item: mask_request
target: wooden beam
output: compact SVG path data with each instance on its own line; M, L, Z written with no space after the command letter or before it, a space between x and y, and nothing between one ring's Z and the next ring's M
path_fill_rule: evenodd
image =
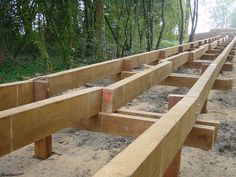
M177 73L173 73L160 83L160 85L174 86L177 87L184 87L191 88L197 81L200 77L200 76L195 75L183 74ZM217 78L214 83L213 87L211 88L214 90L227 90L232 89L233 83L233 79L231 78Z
M141 94L144 90L145 91L154 85L158 84L161 81L168 77L172 71L172 67L171 62L164 62L162 63L157 65L144 71L129 77L107 87L103 89L103 112L108 112L110 113L115 111L124 105L129 101Z
M217 49L210 49L205 53L212 54L220 54L221 52L221 50Z
M124 62L123 66L123 70L127 71L131 71L133 67L142 65L143 64L149 63L159 60L160 50L155 50L153 51L147 52L133 55L122 58Z
M228 61L232 62L235 58L235 56L231 55L230 54L227 58L227 62Z
M183 65L183 68L189 68L200 69L202 64L205 63L212 63L212 61L210 60L196 60L192 62L189 62ZM227 62L223 65L221 72L222 71L232 71L233 69L233 63Z
M183 65L184 64L188 62L189 54L189 52L184 52L179 54L163 59L158 62L160 63L168 61L172 62L172 68L174 69L178 68L178 67Z
M116 113L108 113L101 112L99 115L89 119L83 119L75 124L74 123L74 127L87 130L94 131L111 134L115 135L131 137L136 138L141 134L154 123L158 121L157 119L149 118L145 118L138 116L128 115Z
M0 111L3 110L19 106L33 102L33 85L31 81L19 81L21 82L17 82L5 84L0 84L0 100L5 100L0 102Z
M131 76L140 72L132 71L122 71L121 74L121 79L123 79Z
M211 150L214 142L215 128L214 126L210 126L202 125L195 124L189 135L186 139L184 143L184 146L196 147L199 148L206 150Z
M214 141L216 141L219 127L220 122L216 120L211 120L203 118L201 118L201 116L205 114L202 114L198 116L200 117L200 118L197 119L196 124L209 126L213 126L215 129L214 137Z
M159 119L165 114L160 113L156 113L143 111L132 110L124 108L121 108L117 110L117 113L121 114L132 115L141 117L157 119ZM200 118L197 118L196 123L196 124L203 125L212 126L216 129L215 130L214 138L216 142L216 140L219 127L219 121L215 120L204 119L203 117L206 115L202 114L201 113ZM196 146L193 144L190 146L195 147L199 147L199 145L196 145ZM190 132L189 138L190 137L192 136ZM197 126L194 128L197 129ZM196 134L195 132L192 133ZM179 99L178 101L180 101ZM203 141L205 141L204 139Z
M65 91L99 79L101 79L106 76L112 76L118 74L122 71L123 63L123 59L116 59L114 60L107 61L100 63L94 64L87 66L77 68L68 70L47 75L43 76L43 77L48 79L49 83L50 94L49 97L52 97L60 94ZM33 98L34 93L33 92L33 81L38 78L34 78L26 81L15 82L7 84L0 84L0 100L5 100L4 102L0 102L0 111L31 103L34 101ZM7 97L9 99L4 99Z
M95 116L89 119L83 119L75 124L74 123L74 127L87 130L94 131L111 134L121 136L125 136L135 138L139 136L148 128L153 124L158 121L157 116L150 116L152 113L147 112L140 114L137 111L137 115L129 115L121 113L106 113L102 112L97 116ZM212 145L212 141L211 137L213 138L215 132L212 131L212 127L213 128L220 125L213 121L199 119L199 122L197 119L197 126L195 123L194 127L188 136L184 144L186 146L195 147L203 149L210 149ZM128 110L127 113L130 113ZM134 113L132 110L131 113Z
M79 91L69 93L59 96L44 100L29 104L19 107L6 110L0 112L0 127L4 130L0 129L1 136L0 143L0 156L4 155L48 136L64 128L70 127L74 123L79 121L83 119L89 118L97 114L101 111L101 99L102 89L94 87Z
M170 47L163 49L160 50L160 55L158 56L162 59L166 58L167 57L172 56L178 53L179 51L179 46L172 46L174 47Z
M182 149L180 149L175 156L173 160L167 170L164 175L164 177L178 177L179 175L180 167L181 157Z
M185 43L187 44L183 44L179 46L179 52L184 52L190 49L190 43Z
M45 159L51 156L52 154L52 136L50 135L46 137L39 140L34 143L34 153L35 157L41 159ZM40 78L33 81L34 87L34 101L38 101L43 100L48 98L49 94L49 83L47 79L40 79Z
M208 44L204 44L206 45L201 46L197 49L193 51L190 52L189 57L189 61L193 61L199 59L208 49Z
M117 110L117 113L121 114L132 115L142 117L149 118L158 119L162 116L164 115L160 113L155 113L151 112L143 111L132 110L124 108L121 108Z
M173 157L172 161L165 172L163 176L166 177L178 177L180 172L181 157L182 147L180 147L174 158ZM168 99L168 110L169 110L179 102L179 97L171 96L169 94Z
M48 78L50 85L50 97L53 96L57 95L65 91L82 85L96 80L101 79L106 76L110 76L118 74L122 71L123 64L123 60L119 59L114 59L116 60L112 60L94 64L92 65L82 67L64 71L52 74L47 75L44 77Z
M202 58L200 59L207 60L213 60L217 57L216 56L215 54L210 54L206 53L200 57Z

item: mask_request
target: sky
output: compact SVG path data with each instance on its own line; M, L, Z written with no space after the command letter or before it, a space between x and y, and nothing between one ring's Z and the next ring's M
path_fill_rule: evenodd
M204 0L205 2L204 4L200 2L203 0L200 0L199 7L199 16L198 25L196 31L196 33L206 32L210 31L211 28L213 28L211 24L212 24L212 20L210 19L210 15L209 10L213 7L214 7L216 3L215 4L215 0ZM232 0L232 8L230 9L233 9L233 6L236 6L236 0Z
M210 19L210 15L208 11L208 6L207 8L204 4L203 6L200 2L199 7L199 14L198 25L196 31L196 33L206 32L210 31L211 27L210 23L211 23ZM210 0L208 1L212 1L211 4L214 1ZM205 0L207 1L209 0Z

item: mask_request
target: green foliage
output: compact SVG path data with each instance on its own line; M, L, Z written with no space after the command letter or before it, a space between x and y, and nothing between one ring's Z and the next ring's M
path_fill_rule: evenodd
M159 47L165 47L170 46L175 43L169 41L175 41L178 37L178 32L180 16L179 5L177 0L128 0L69 0L65 1L45 0L33 0L29 1L15 0L1 0L0 7L0 76L1 82L20 80L35 76L35 73L43 74L103 61L107 58L115 58L155 49L156 43L161 42ZM188 19L184 22L188 25Z

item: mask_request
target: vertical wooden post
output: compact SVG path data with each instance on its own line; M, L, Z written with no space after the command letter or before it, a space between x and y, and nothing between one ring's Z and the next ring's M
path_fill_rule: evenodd
M46 137L35 142L34 145L34 149L35 157L41 159L45 159L49 157L52 153L52 136L50 135ZM38 78L40 79L36 79L33 81L34 101L39 101L48 98L49 94L49 83L47 79L45 78Z
M203 63L201 67L201 76L203 74L210 64L208 63ZM201 111L202 115L204 113L207 113L207 100L206 100L204 105Z
M164 175L164 177L177 177L179 176L181 160L181 154L182 148L180 148L176 155L169 166ZM170 109L176 104L183 98L183 95L169 95L168 98L168 110Z

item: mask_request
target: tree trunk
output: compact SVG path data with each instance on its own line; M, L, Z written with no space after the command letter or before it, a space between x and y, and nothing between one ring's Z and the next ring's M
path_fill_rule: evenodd
M156 44L156 48L157 50L160 46L161 40L162 40L165 27L165 22L166 24L165 19L164 10L165 4L165 0L162 0L161 5L161 18L162 24L158 39Z
M179 37L179 44L182 44L183 43L184 31L184 14L182 0L179 0L180 12L181 13L180 22Z
M104 7L103 0L96 0L96 32L97 52L97 56L99 61L104 61L106 59L105 54L105 48L106 50L105 41L105 30L104 13Z
M199 1L198 0L194 0L193 8L191 8L191 4L189 4L190 8L191 20L191 32L189 38L189 42L193 42L196 29L198 21L198 5Z

